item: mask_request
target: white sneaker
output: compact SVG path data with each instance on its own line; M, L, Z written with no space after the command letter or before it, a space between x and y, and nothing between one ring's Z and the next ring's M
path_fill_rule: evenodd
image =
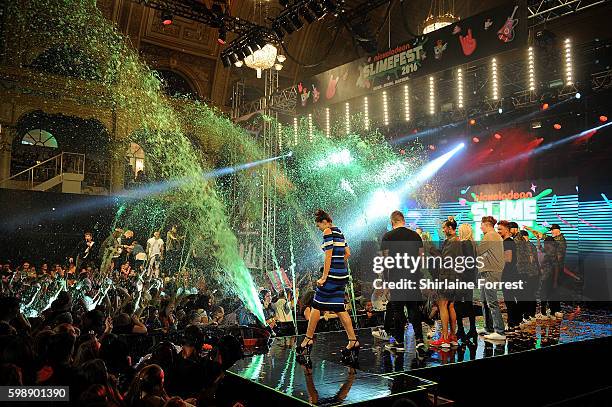
M554 317L558 319L562 319L564 314L561 312L556 312L554 315ZM552 319L552 314L551 317Z
M481 335L486 335L491 333L485 328L478 328L477 331L478 334Z
M496 341L502 341L506 340L506 336L504 335L502 335L496 332L489 334L484 336L484 338L489 340Z
M379 340L383 341L387 341L391 338L390 337L384 329L376 329L378 330L373 330L372 333L373 337Z

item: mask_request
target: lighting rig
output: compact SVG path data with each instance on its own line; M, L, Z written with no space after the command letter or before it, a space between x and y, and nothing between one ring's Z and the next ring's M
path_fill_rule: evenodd
M288 2L284 2L285 9L275 18L271 20L271 28L259 26L252 27L231 42L228 46L221 54L221 60L224 66L228 67L234 64L238 64L256 51L263 48L267 44L279 44L285 36L301 29L305 25L310 24L322 18L329 13L338 11L338 3L334 0L299 0L292 3Z
M203 2L196 0L131 0L134 2L159 11L162 13L162 24L167 26L172 24L172 17L178 16L210 26L219 30L218 42L224 45L228 31L241 35L245 34L259 28L263 28L252 22L236 17L232 17L229 12L229 8L226 1L222 0L213 0L211 7L209 9Z

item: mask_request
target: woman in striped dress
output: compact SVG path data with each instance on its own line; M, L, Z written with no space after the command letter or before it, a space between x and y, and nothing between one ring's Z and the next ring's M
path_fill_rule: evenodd
M350 255L350 250L340 229L332 224L332 219L327 213L320 209L315 212L315 221L317 226L323 233L323 243L321 247L325 254L323 273L322 277L317 280L317 287L313 301L306 336L300 345L296 345L296 352L300 358L299 362L309 362L303 358L309 356L312 348L314 334L322 312L327 311L336 312L347 334L349 343L342 351L343 361L352 363L356 360L360 345L353 328L351 319L344 306L345 287L349 278L346 261Z

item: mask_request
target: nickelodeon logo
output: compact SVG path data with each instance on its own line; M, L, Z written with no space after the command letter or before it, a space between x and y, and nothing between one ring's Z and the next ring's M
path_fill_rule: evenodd
M474 197L475 201L493 201L514 200L532 198L533 196L532 191L526 192L516 192L512 190L506 193L504 193L501 191L491 194L483 194L485 193L475 194Z

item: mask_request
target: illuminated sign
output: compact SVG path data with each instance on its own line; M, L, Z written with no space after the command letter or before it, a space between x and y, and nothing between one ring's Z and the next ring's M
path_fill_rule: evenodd
M420 67L424 56L423 47L426 39L417 40L416 45L405 44L385 53L376 55L373 59L373 62L364 67L363 76L372 81L376 77L392 74L396 77L402 77L417 71Z
M552 194L552 189L548 188L543 190L535 196L533 195L538 186L532 184L531 190L525 191L521 191L521 189L492 185L475 186L469 193L471 186L461 191L463 195L457 199L462 206L469 206L468 216L473 222L472 226L475 240L480 240L482 233L480 226L482 217L487 216L493 216L497 221L504 220L513 221L517 223L521 229L525 226L535 229L541 229L537 222L538 210L537 200Z
M515 221L521 229L525 225L533 228L537 226L537 212L538 210L536 198L525 198L525 199L493 201L480 201L471 203L470 212L474 221L473 227L475 239L479 240L482 234L480 227L480 219L485 216L492 216L498 220L502 219Z

